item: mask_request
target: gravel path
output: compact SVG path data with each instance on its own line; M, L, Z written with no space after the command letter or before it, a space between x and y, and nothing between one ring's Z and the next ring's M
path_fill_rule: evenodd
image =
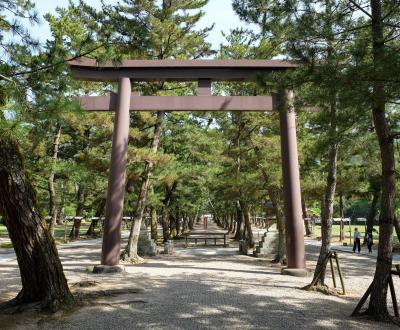
M342 267L345 274L346 289L350 293L345 297L326 296L320 293L306 292L298 289L310 282L310 278L297 278L280 275L280 268L270 264L267 260L238 255L236 246L227 248L199 247L186 249L177 247L175 255L161 255L148 259L147 263L139 265L127 265L125 274L109 276L92 274L87 271L99 260L101 243L99 239L58 246L60 254L70 284L80 281L91 280L99 282L101 289L119 289L123 292L128 288L141 288L138 293L122 294L99 299L90 306L80 308L72 312L50 316L29 315L23 318L12 316L0 316L0 328L9 329L208 329L362 329L370 328L398 329L391 324L380 324L361 319L350 318L349 316L359 299L370 283L373 275L375 260L370 256L346 253L340 253ZM0 297L7 300L20 289L18 269L15 259L0 260ZM306 240L307 267L314 269L317 257L319 242ZM395 279L397 289L400 295L400 281Z

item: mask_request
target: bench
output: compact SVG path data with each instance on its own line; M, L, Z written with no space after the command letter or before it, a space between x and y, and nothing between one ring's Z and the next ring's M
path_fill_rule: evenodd
M227 234L223 233L201 233L197 234L187 235L185 237L185 246L188 247L188 241L190 240L194 240L196 246L199 239L200 241L204 240L205 245L207 245L207 240L212 240L214 241L214 245L217 246L217 240L223 240L223 246L226 247L228 246L227 241Z

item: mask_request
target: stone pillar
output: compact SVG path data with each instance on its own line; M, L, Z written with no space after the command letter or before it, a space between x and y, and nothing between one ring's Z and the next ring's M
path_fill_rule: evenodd
M293 107L293 91L285 91L284 95L281 100L280 119L281 149L284 198L284 206L286 229L286 248L288 267L282 272L285 274L302 276L307 275L305 265L304 232L302 215L300 181L297 146L296 133L295 113Z
M123 214L125 183L125 178L129 131L129 117L131 90L131 83L129 78L120 78L119 82L117 107L115 110L114 128L112 142L112 149L109 178L103 239L101 265L94 268L93 272L117 272L123 269L118 267L120 256L121 232L121 227Z

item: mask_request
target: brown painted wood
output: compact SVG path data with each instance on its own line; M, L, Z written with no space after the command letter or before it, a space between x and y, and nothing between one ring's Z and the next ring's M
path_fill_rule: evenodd
M271 111L276 108L277 104L276 98L272 96L139 96L132 94L130 102L130 110L133 111ZM117 102L117 94L113 94L106 96L82 96L77 99L83 109L93 111L112 111L116 108Z
M215 81L242 81L254 79L258 75L263 75L268 74L274 71L281 71L297 67L288 62L277 60L126 60L119 64L108 62L99 65L95 60L89 59L82 59L69 62L70 67L74 78L89 81L116 81L121 77L128 77L133 81L196 81L200 79L209 79Z

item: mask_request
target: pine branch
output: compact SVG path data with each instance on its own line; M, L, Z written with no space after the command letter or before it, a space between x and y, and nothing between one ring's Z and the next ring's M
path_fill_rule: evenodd
M53 64L46 65L33 70L30 70L18 72L11 75L10 77L15 77L27 74L30 74L39 72L47 70L66 63L86 56L103 47L104 47L117 43L104 43L88 51L74 56L68 59L64 60L62 60Z
M361 11L370 18L372 19L373 18L371 14L368 12L360 5L356 2L352 0L349 0L349 2L355 6L355 7Z

